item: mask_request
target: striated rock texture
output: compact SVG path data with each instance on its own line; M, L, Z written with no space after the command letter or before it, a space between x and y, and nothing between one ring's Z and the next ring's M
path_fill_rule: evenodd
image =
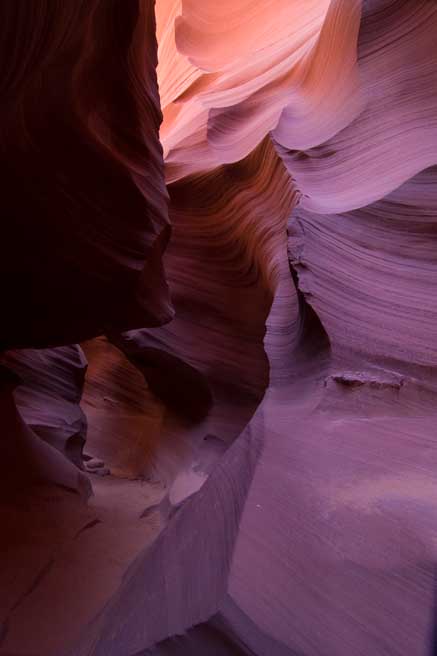
M0 5L3 96L1 138L4 225L0 259L3 270L0 395L3 441L0 512L5 530L0 587L0 655L11 656L427 656L436 653L437 463L437 256L434 249L437 232L437 4L431 0L160 0L64 2L7 0Z
M44 441L49 444L78 466L82 466L82 452L86 437L87 428L86 417L79 405L81 399L87 366L87 362L80 347L75 345L43 350L26 350L8 351L2 358L2 363L19 377L20 382L15 392L17 407L27 425Z

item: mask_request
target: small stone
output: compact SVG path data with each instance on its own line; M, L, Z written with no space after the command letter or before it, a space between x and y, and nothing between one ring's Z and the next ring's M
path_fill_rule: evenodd
M106 476L110 475L110 471L109 468L105 467L101 467L103 468L98 468L94 470L91 472L99 476Z
M94 458L92 458L85 463L85 468L93 470L98 469L104 467L104 462L101 460Z

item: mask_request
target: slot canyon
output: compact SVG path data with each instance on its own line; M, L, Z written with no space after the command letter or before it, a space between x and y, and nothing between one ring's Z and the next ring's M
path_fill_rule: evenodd
M1 171L0 470L0 656L437 656L437 1L421 0L0 0Z

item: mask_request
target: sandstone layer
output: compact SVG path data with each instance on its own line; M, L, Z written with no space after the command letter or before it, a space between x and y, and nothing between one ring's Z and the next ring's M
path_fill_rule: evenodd
M5 0L0 6L2 89L1 163L3 184L2 297L0 396L3 437L1 516L3 525L0 640L1 656L423 656L435 653L437 443L435 437L437 390L437 73L437 5L430 0L166 0L107 1Z

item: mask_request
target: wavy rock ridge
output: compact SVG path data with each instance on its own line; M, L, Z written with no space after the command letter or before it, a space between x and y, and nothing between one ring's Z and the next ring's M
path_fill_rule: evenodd
M239 655L274 656L427 655L435 652L436 479L435 470L437 267L434 245L437 222L437 84L435 42L437 6L429 0L174 0L64 3L21 0L0 5L4 103L1 134L5 232L2 250L4 312L0 384L4 438L2 515L5 532L0 655L53 656Z

